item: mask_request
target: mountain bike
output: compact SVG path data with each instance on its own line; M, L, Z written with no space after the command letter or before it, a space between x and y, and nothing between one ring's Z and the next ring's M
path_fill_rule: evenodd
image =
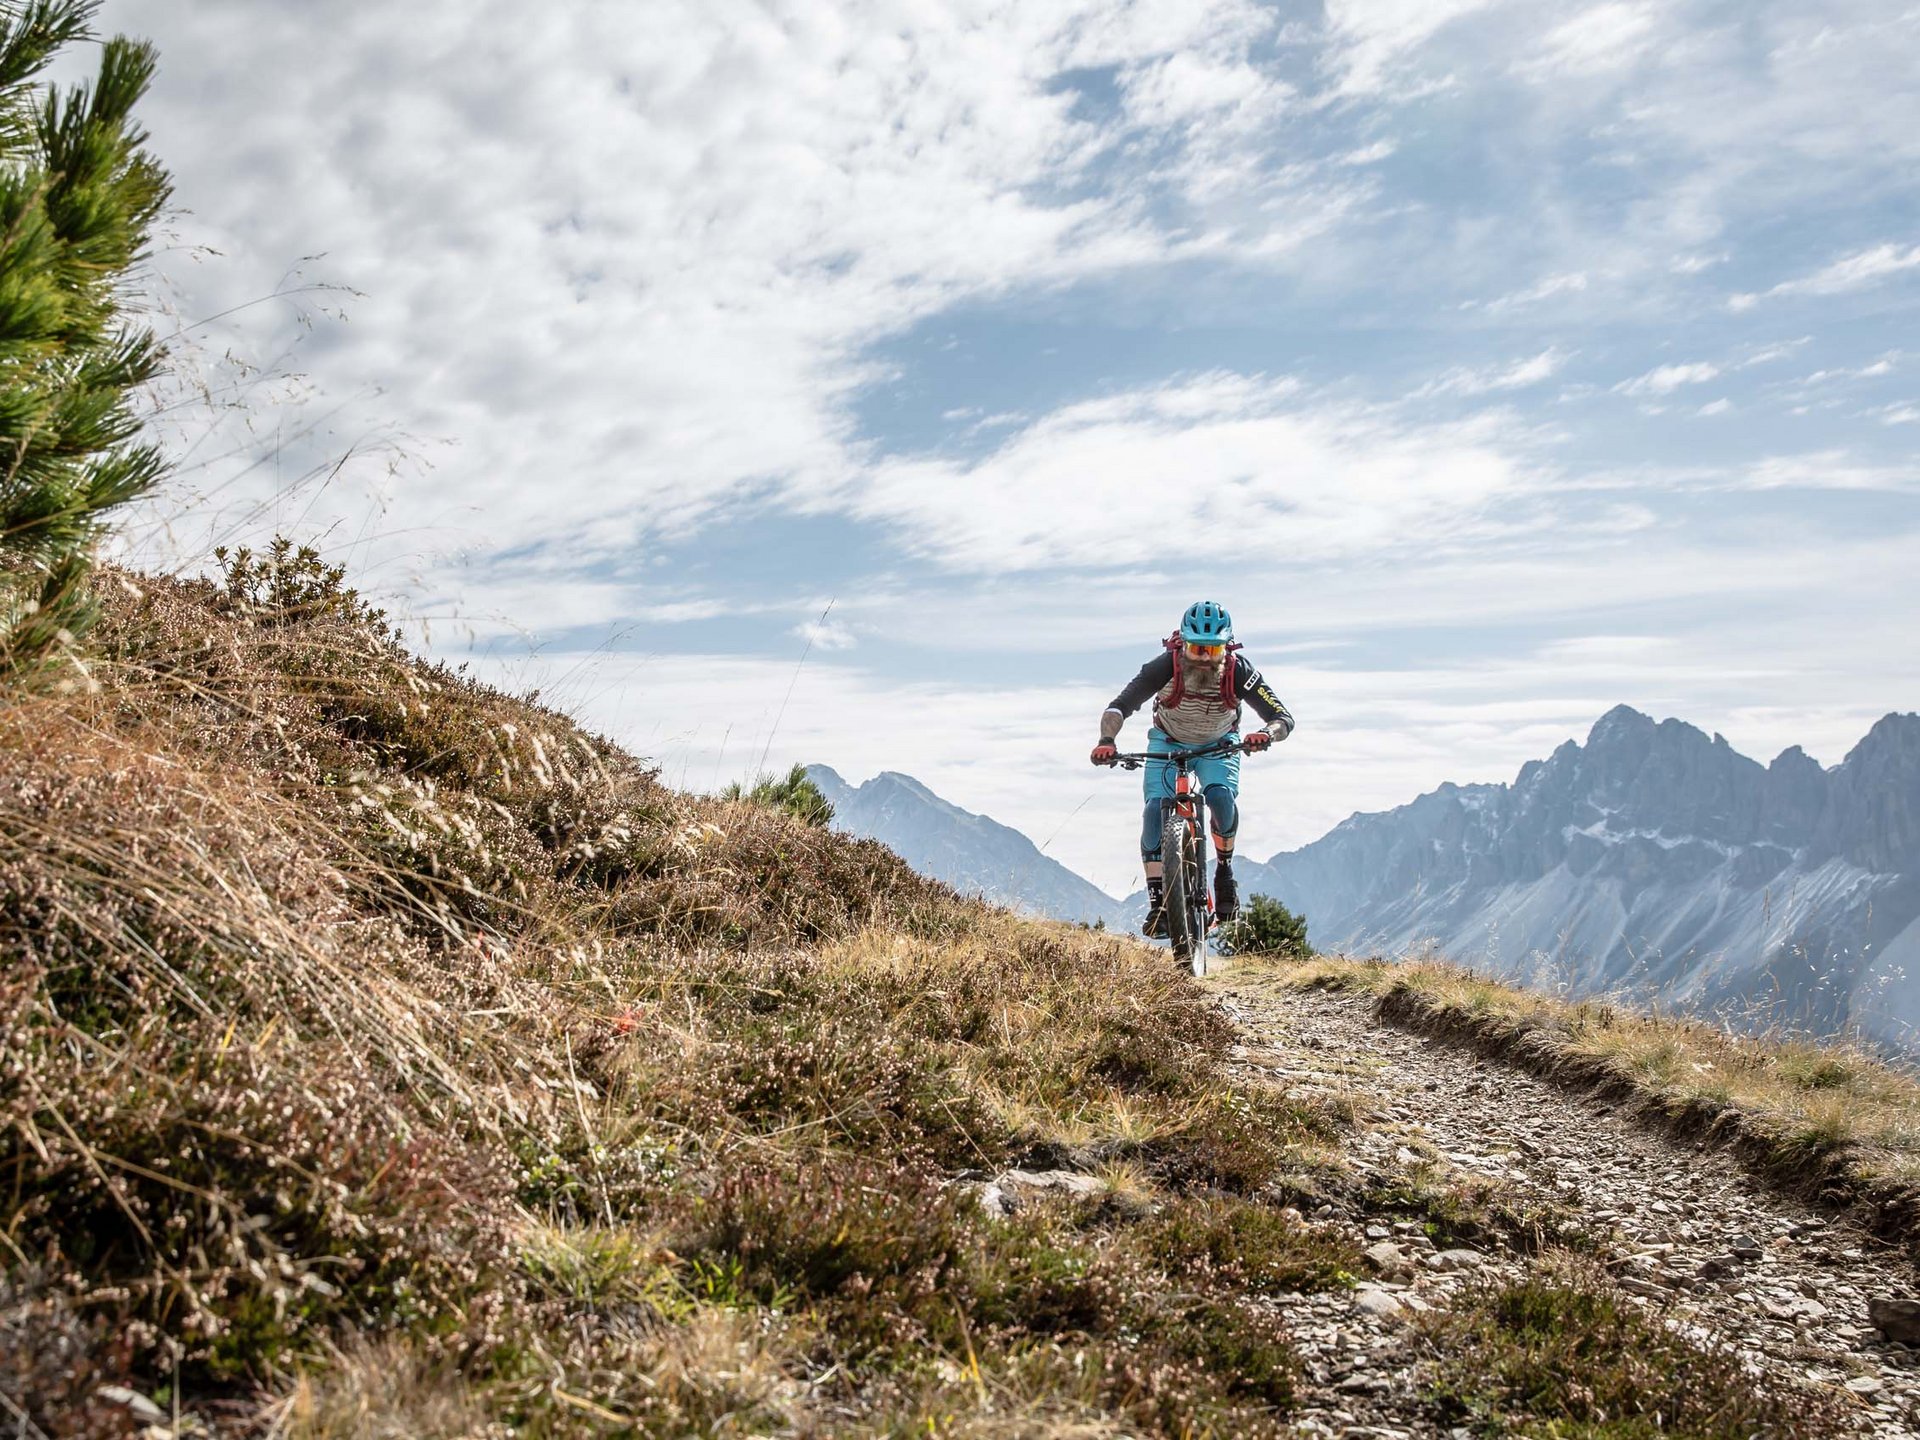
M1159 752L1117 754L1111 764L1132 771L1148 763L1171 763L1176 769L1174 796L1161 802L1163 890L1167 934L1176 960L1189 965L1195 977L1206 975L1209 934L1216 920L1207 877L1207 841L1204 794L1193 773L1194 762L1212 756L1249 751L1245 743L1220 741L1204 747Z

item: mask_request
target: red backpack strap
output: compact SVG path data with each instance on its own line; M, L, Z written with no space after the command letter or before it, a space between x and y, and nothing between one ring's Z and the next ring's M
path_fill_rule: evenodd
M1237 654L1243 647L1237 643L1229 643L1226 648L1226 654L1221 683L1221 702L1224 707L1233 707L1237 702Z
M1176 630L1163 644L1172 659L1173 683L1172 693L1166 703L1168 709L1178 708L1184 698L1184 668L1181 655L1182 643L1180 635Z

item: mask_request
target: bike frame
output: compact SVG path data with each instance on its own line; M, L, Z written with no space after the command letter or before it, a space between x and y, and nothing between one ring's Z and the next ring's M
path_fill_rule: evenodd
M1173 797L1162 801L1162 862L1169 940L1176 959L1188 964L1196 977L1206 975L1208 939L1216 919L1206 868L1207 828L1203 818L1207 806L1193 769L1199 759L1249 750L1245 742L1221 742L1199 748L1116 755L1113 764L1131 771L1149 763L1172 763L1176 768ZM1169 842L1177 853L1169 854Z

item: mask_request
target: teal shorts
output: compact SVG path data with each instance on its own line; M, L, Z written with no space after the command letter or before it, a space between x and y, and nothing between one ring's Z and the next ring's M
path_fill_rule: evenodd
M1238 821L1237 800L1241 754L1235 751L1194 761L1191 773L1205 792L1211 831L1229 841L1237 834ZM1142 820L1142 858L1156 860L1161 850L1162 802L1174 797L1177 768L1171 763L1148 763L1143 766L1144 806ZM1176 744L1157 728L1149 729L1148 754L1164 754L1192 748ZM1235 744L1241 737L1235 732L1221 738Z

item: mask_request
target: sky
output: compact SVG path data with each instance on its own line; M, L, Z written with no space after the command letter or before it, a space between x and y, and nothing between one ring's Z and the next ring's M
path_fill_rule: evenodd
M1100 711L1195 599L1216 599L1299 723L1293 739L1244 767L1242 848L1261 857L1445 782L1505 779L1621 702L1691 721L1763 760L1794 743L1833 765L1881 714L1920 702L1920 6L1910 0L880 0L559 0L543 6L492 0L106 0L99 25L154 40L162 67L142 113L177 196L147 279L178 366L154 410L179 471L122 542L143 564L204 569L210 546L285 532L317 541L410 622L422 647L564 706L696 790L806 760L859 780L891 768L1022 830L1116 894L1137 884L1138 779L1087 765Z

